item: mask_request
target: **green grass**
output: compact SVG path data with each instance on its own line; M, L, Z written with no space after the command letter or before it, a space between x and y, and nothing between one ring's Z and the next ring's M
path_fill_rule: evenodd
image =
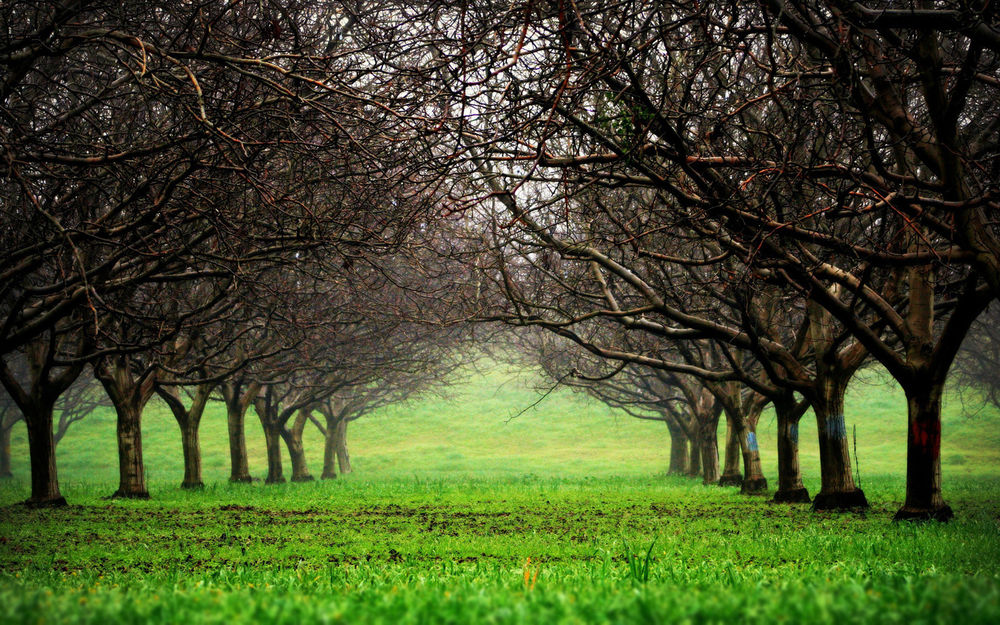
M107 501L117 476L113 416L105 411L77 424L59 448L59 474L71 506L61 510L29 510L13 504L27 496L26 453L23 429L15 437L16 478L0 485L0 623L73 622L301 623L308 622L464 623L691 622L1000 622L1000 484L996 414L985 411L972 420L961 417L954 400L946 406L943 457L945 495L958 517L947 525L893 524L890 518L904 496L905 422L901 393L874 374L866 374L848 398L848 422L856 424L863 485L874 508L867 514L814 514L805 506L780 506L684 478L664 476L668 446L665 426L631 419L576 395L558 390L525 415L509 419L536 399L526 376L496 368L456 389L452 397L396 407L352 425L349 436L356 473L333 481L279 485L229 485L224 412L215 406L202 428L207 486L203 491L181 491L178 430L164 407L152 405L143 425L152 501ZM814 422L808 414L802 425L803 463L808 488L818 489ZM768 477L774 480L773 417L765 414L759 431ZM247 423L252 467L264 472L262 437L252 416ZM319 473L321 446L312 432L305 444L314 473Z

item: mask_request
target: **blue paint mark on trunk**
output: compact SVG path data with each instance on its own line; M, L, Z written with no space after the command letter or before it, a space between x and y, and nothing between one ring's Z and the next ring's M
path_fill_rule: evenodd
M846 428L844 415L831 415L827 418L825 427L827 436L832 439L846 439Z
M747 440L748 448L750 452L755 452L759 451L758 443L754 432L749 432L747 436Z
M798 425L797 423L793 423L789 425L788 432L788 437L793 444L798 444L799 434Z

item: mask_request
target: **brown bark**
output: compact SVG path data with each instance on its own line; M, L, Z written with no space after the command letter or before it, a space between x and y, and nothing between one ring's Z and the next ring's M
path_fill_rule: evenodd
M741 453L738 432L731 420L727 418L727 430L726 437L725 456L723 470L718 482L719 486L741 486L743 482L743 476L740 469Z
M201 454L199 436L200 423L214 384L203 384L196 387L190 407L185 405L177 389L173 388L158 387L157 392L168 405L178 424L181 431L182 450L184 461L184 475L181 488L189 489L200 488L204 486L201 469Z
M719 480L719 440L714 431L707 432L702 436L701 447L702 483L707 484L716 484ZM714 424L718 427L718 421Z
M778 429L777 441L778 461L778 490L774 493L773 501L780 503L808 503L812 500L803 484L799 461L798 431L801 412L796 409L794 400L781 401L776 399L774 403Z
M934 266L913 267L909 270L910 304L906 321L911 334L905 359L912 376L903 385L907 400L908 414L906 499L903 506L895 515L895 520L932 520L947 521L954 516L951 508L944 502L941 492L940 458L941 430L940 413L945 374L936 372L946 372L954 357L954 350L948 355L938 354L935 360L934 321ZM951 319L958 327L964 319L966 330L973 317L974 307L963 306ZM920 242L913 236L913 245L919 248Z
M115 407L117 415L117 435L119 462L119 487L111 497L122 498L149 499L149 494L146 486L142 446L141 419L142 411L154 392L154 373L148 372L136 379L123 356L97 363L94 368L96 377L100 380Z
M300 410L291 428L281 427L280 432L281 437L284 441L288 450L292 466L291 482L300 482L313 481L314 479L307 466L302 439L305 424L308 418L306 410Z
M335 431L335 447L340 474L345 475L351 473L352 469L347 444L347 428L350 421L346 418L342 418Z
M54 507L67 505L65 498L61 495L58 482L53 435L53 401L36 406L36 410L23 411L27 427L31 470L31 494L25 504L31 507Z
M184 475L181 488L188 489L202 488L204 484L202 480L202 469L198 422L182 425L182 448L184 460Z
M324 440L324 449L323 470L321 475L321 479L337 479L336 460L336 442L334 432L337 426L337 420L330 417L326 417L327 427L323 430Z
M680 387L685 396L693 418L691 431L696 439L697 443L696 451L692 451L692 458L697 458L704 484L716 484L719 479L719 462L717 434L719 418L721 414L721 407L712 394L700 383L682 384Z
M702 445L700 436L689 438L690 445L689 458L689 463L687 475L691 477L697 477L701 475L702 471Z
M679 425L669 420L665 423L667 423L670 439L670 463L668 469L668 474L673 475L680 475L685 474L688 470L689 461L688 452L688 438L684 431Z
M231 465L231 472L229 481L235 483L250 483L252 479L249 469L245 433L245 419L246 411L260 387L255 383L249 385L244 393L240 394L240 386L233 383L224 383L221 388L223 396L227 409L227 423Z
M227 404L227 422L231 467L230 482L239 483L248 483L252 481L249 468L245 435L245 410L238 408L234 410Z
M766 494L768 487L767 481L763 473L756 430L760 415L768 401L761 396L753 394L741 406L742 411L733 416L739 426L737 430L739 443L744 465L744 478L741 488L741 494L758 495Z
M279 428L269 427L265 422L263 425L265 440L268 469L265 484L274 484L283 483L286 481L283 475L283 469L281 455L281 437Z
M11 437L13 426L9 427L0 427L0 478L13 478L11 456Z
M739 431L739 439L746 475L741 486L741 493L751 495L767 494L767 481L762 471L759 448L755 430L755 424L748 423Z
M818 392L813 404L818 429L821 472L821 491L814 497L813 510L843 510L868 508L868 503L863 492L856 487L852 473L851 461L844 414L844 398L846 391L846 381L833 376L818 376L816 382Z
M947 521L954 516L952 509L943 500L941 489L940 451L941 439L941 424L940 415L943 384L929 381L907 390L908 421L906 498L903 506L895 515L895 520L930 520Z
M117 415L117 439L118 443L120 478L119 487L112 497L119 498L148 499L149 495L146 485L142 447L141 426L141 406L130 404L116 405Z
M293 442L289 442L289 433L284 426L293 411L289 408L279 414L279 405L272 387L268 386L263 394L258 394L253 400L265 435L268 469L265 483L270 484L285 483L281 454L281 444L283 438L290 453L293 466L293 479L301 475L304 458L296 456L297 450ZM304 416L300 413L303 423L304 428ZM299 438L299 447L301 447L301 438Z

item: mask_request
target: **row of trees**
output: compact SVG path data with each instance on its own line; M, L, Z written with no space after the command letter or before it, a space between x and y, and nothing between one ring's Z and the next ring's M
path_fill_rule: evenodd
M40 471L35 463L40 445L28 435L32 456L32 505L63 504L55 468L54 448L69 426L99 406L113 406L116 412L120 478L115 497L148 498L142 449L141 419L148 402L158 396L167 406L179 426L184 460L183 488L202 487L199 427L210 402L218 400L226 405L233 482L250 482L245 435L245 415L253 405L263 427L268 461L266 482L284 483L281 446L283 442L292 461L292 481L311 480L302 443L304 428L312 422L325 438L323 478L351 470L345 437L349 423L383 406L442 388L462 361L468 334L460 327L435 325L405 318L408 310L416 318L416 302L406 302L410 294L404 281L415 277L355 266L342 274L341 289L330 274L310 285L300 278L265 309L273 318L247 317L232 310L195 325L186 324L167 341L138 352L120 351L96 358L91 368L62 365L63 352L44 350L41 342L32 343L29 350L12 354L7 363L12 394L0 393L5 439L5 466L9 466L9 432L30 403L15 393L39 393L45 369L56 371L58 376L75 377L53 406L60 416L47 455L52 471ZM256 293L251 302L256 310L269 295Z
M53 408L85 371L91 370L116 410L121 496L147 497L140 426L143 408L155 394L168 403L181 428L185 454L185 486L199 485L198 426L207 400L218 388L229 412L235 479L248 479L241 422L249 404L258 402L272 459L269 480L281 480L275 440L285 437L291 451L300 448L301 427L290 415L315 406L328 406L331 438L343 433L342 422L381 402L406 397L447 369L454 333L421 324L415 286L434 282L437 268L414 263L435 207L437 178L423 176L434 146L411 120L423 106L387 69L369 63L384 43L367 39L367 25L378 16L340 2L276 1L213 4L13 1L0 7L0 108L1 174L0 207L0 379L27 425L32 468L31 505L61 504L54 453Z
M907 393L909 427L906 501L897 518L949 518L940 483L940 412L943 387L964 336L1000 290L998 63L1000 32L992 5L960 2L869 4L831 0L613 2L583 1L424 3L266 1L199 6L173 3L33 2L5 3L0 44L4 215L0 264L0 378L25 415L32 453L34 502L58 500L51 440L53 402L90 362L117 410L123 494L141 491L140 409L159 387L221 383L231 413L257 401L273 448L301 402L293 388L335 389L352 375L310 376L291 364L234 384L261 362L312 361L344 338L336 332L376 319L497 322L539 329L583 348L596 359L575 367L584 378L616 377L617 385L686 398L680 414L711 465L710 422L725 413L734 458L741 451L748 493L764 488L755 429L762 408L773 403L779 423L779 499L805 499L797 461L797 421L810 405L818 421L822 482L816 509L867 506L851 475L843 397L852 376L870 359L882 365ZM19 352L38 353L26 379L17 379L8 363Z
M858 2L791 1L702 3L679 0L670 2L552 2L509 7L486 2L451 12L439 8L425 15L437 69L432 89L453 94L445 118L464 185L453 201L466 209L471 248L491 250L481 270L496 296L483 300L479 318L547 329L605 359L697 377L725 411L756 483L754 426L761 402L773 402L779 420L780 494L790 497L801 487L795 453L802 399L812 407L818 421L822 486L813 503L819 509L867 505L851 474L844 413L844 393L853 375L869 358L881 364L906 392L909 422L906 501L896 518L949 518L952 513L940 493L940 415L943 386L960 345L977 317L1000 292L997 181L1000 177L1000 119L996 114L1000 38L991 6L941 2L872 7ZM725 399L729 383L747 388Z

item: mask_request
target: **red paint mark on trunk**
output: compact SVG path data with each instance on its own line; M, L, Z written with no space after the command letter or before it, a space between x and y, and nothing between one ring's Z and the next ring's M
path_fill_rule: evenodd
M932 451L936 455L940 451L941 426L939 420L918 420L913 421L912 428L912 435L914 443L919 448Z

